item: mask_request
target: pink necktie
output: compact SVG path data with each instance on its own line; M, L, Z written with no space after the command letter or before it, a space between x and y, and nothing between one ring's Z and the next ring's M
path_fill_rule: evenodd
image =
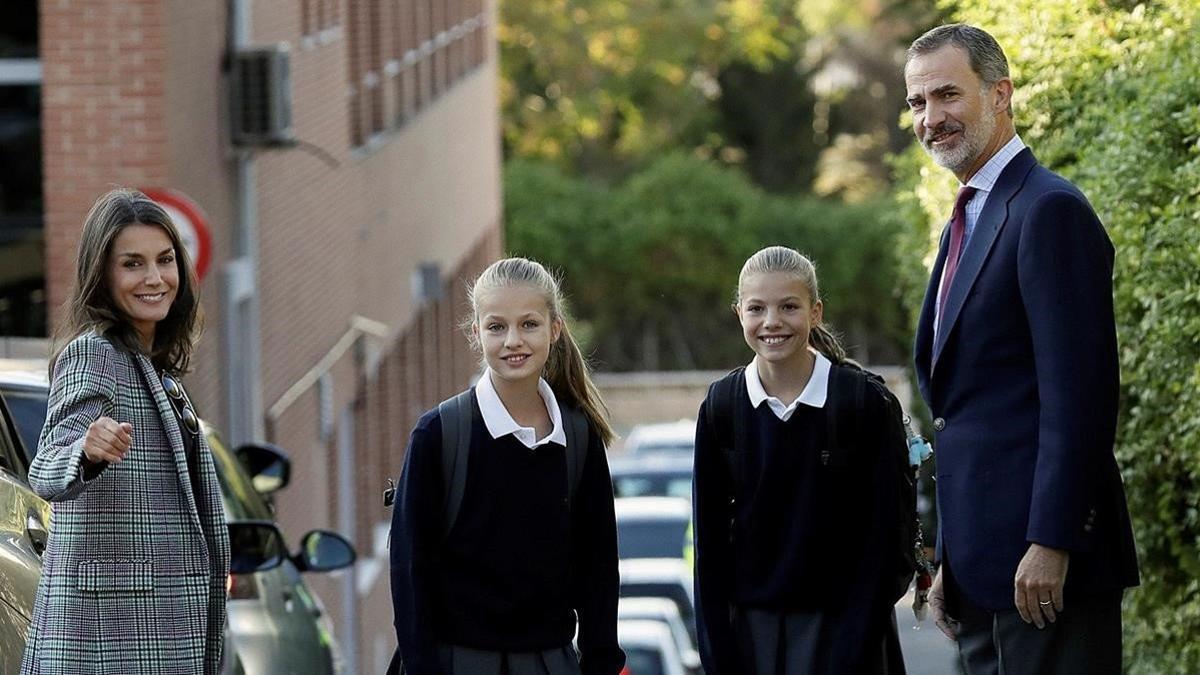
M944 267L938 307L938 322L940 326L950 288L956 272L961 254L965 234L966 220L965 208L967 204L977 191L975 187L965 186L960 189L954 207L950 227L950 243Z

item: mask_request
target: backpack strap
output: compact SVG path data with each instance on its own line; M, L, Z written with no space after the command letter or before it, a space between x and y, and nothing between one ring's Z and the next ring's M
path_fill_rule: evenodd
M868 376L866 372L850 363L832 365L830 372L829 394L826 398L826 446L821 452L821 466L830 466L836 459L840 459L848 429L858 429L858 417L865 403L865 392ZM846 403L850 404L847 410ZM849 395L845 394L848 389Z
M465 490L471 437L471 426L473 413L474 389L472 388L440 403L438 407L442 434L442 471L445 494L443 528L443 540L447 537L453 527L462 503Z
M738 448L744 441L744 420L742 415L738 414L737 403L745 393L744 367L739 367L711 385L709 391L708 423L710 434L720 445L720 451L731 480L731 496L736 493L736 487L742 483L741 462L737 461Z
M581 409L568 406L560 402L559 405L562 419L565 427L566 443L567 488L568 506L573 505L573 499L581 480L589 444L590 430L588 419Z

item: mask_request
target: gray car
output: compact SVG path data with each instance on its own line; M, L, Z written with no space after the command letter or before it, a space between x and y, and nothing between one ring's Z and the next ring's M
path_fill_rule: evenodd
M229 620L225 672L235 675L323 675L343 672L341 660L330 621L321 604L303 582L301 572L326 572L351 566L356 558L352 545L339 534L317 529L302 536L298 553L289 554L282 534L275 525L269 494L286 487L291 465L284 451L270 444L249 444L231 452L212 426L202 425L216 465L230 527L232 553L228 609ZM0 360L0 396L9 403L6 425L12 438L15 487L45 506L25 485L24 479L45 419L48 393L45 362ZM13 652L4 641L4 618L0 618L0 642L6 655L23 651L24 628L18 632L21 644ZM38 578L34 573L23 623L27 627ZM0 613L9 589L5 571L0 569ZM49 508L46 504L43 523L49 523ZM6 499L0 492L0 510ZM5 522L4 540L10 539ZM35 563L40 573L40 556ZM5 667L0 672L14 672Z

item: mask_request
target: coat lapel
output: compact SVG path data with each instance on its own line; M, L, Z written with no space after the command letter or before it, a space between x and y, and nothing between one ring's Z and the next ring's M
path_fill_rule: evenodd
M162 387L159 377L149 358L140 353L135 353L134 358L138 365L160 416L165 434L169 442L174 461L178 482L186 501L190 507L191 519L199 530L204 531L199 519L196 499L189 479L186 452L180 429L173 410Z
M933 350L931 371L935 365L955 325L963 305L981 270L996 239L1007 220L1009 202L1019 191L1028 173L1036 163L1033 153L1027 148L1016 155L1003 170L989 195L964 252L947 295L941 323L938 328Z
M918 385L926 399L929 400L928 382L931 375L932 363L933 338L936 306L936 298L947 254L948 238L948 226L944 226L939 243L937 255L930 273L930 279L918 321L914 344L914 354Z

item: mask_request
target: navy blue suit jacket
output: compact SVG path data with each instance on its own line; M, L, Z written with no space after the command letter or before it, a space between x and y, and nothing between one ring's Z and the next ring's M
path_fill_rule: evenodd
M919 388L934 417L937 458L938 556L950 564L958 587L974 605L993 610L1014 609L1014 572L1031 542L1071 552L1065 592L1067 599L1117 590L1138 584L1136 557L1122 483L1113 452L1118 406L1119 370L1112 297L1113 245L1084 195L1070 182L1038 164L1027 148L1010 161L987 198L947 296L942 322L935 340L933 325L935 302L949 238L944 231L918 324L914 356Z

